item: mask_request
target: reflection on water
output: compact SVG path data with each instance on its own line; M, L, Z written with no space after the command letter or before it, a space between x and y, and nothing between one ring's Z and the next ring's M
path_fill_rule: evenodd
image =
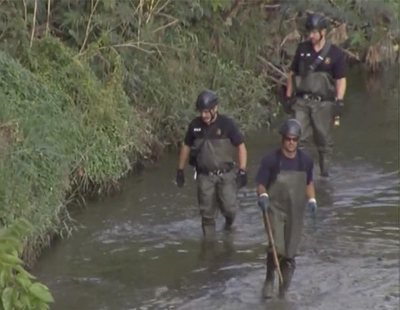
M195 198L194 182L189 182L183 190L178 190L172 182L176 158L170 156L142 174L127 181L122 194L90 206L75 218L83 226L69 239L57 243L43 255L34 272L52 291L56 299L55 309L288 309L292 310L327 309L399 309L399 211L398 94L391 91L375 93L370 86L367 93L361 73L357 73L356 78L350 80L351 90L346 100L346 113L339 128L335 129L336 149L332 177L327 180L315 175L319 210L315 222L307 215L304 236L293 282L286 301L274 300L266 302L261 298L261 288L264 280L266 239L261 216L257 207L253 183L240 192L240 208L233 233L224 233L222 217L217 220L218 234L216 242L202 243L200 224ZM261 131L249 136L250 172L253 179L260 157L278 141L276 133Z

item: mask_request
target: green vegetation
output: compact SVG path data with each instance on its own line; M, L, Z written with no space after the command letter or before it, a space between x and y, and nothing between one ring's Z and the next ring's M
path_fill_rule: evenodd
M0 229L0 288L1 294L0 309L7 310L26 310L35 309L42 310L49 309L48 304L54 301L46 286L34 281L35 277L26 271L23 267L23 262L19 257L23 249L23 244L21 240L32 228L28 221L23 219L19 219L6 229Z
M278 107L273 94L273 87L284 80L284 72L299 36L299 11L320 10L336 21L336 36L350 54L365 55L359 59L369 61L377 68L385 61L392 61L394 53L384 58L375 46L382 46L381 38L386 38L387 51L394 52L399 40L397 13L395 0L388 0L377 8L373 6L374 1L293 1L183 0L176 1L124 0L52 1L48 0L0 1L0 222L5 236L11 235L19 241L0 248L0 284L3 290L2 307L12 304L13 309L23 309L30 303L51 301L44 288L24 280L24 285L17 286L17 278L26 276L17 257L21 254L28 265L34 261L43 246L47 246L54 234L70 233L71 223L66 206L69 202L87 195L106 193L118 186L118 181L127 174L138 161L157 158L165 148L176 146L194 112L193 105L197 94L205 88L216 89L221 99L222 111L233 116L245 131L267 125L273 111ZM12 228L23 217L35 224L27 231ZM13 264L2 263L3 252L14 256ZM342 20L349 21L343 31ZM37 309L46 306L37 304Z

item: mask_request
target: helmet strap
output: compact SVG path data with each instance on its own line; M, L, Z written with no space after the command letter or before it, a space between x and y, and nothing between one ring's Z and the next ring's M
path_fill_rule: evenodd
M211 121L211 122L215 121L217 115L217 111L214 112L213 110L215 109L213 108L214 109L210 109Z

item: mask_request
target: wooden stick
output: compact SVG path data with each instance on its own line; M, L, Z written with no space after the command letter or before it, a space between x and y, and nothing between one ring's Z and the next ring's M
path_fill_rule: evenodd
M260 60L271 68L275 70L277 72L282 76L286 78L288 76L285 73L276 66L267 60L263 57L259 55L257 55L257 58L260 59Z
M273 236L271 227L271 223L269 217L269 215L264 211L262 211L263 215L264 226L268 236L270 244L272 248L274 261L278 274L280 283L282 284L283 283L283 279L277 254Z

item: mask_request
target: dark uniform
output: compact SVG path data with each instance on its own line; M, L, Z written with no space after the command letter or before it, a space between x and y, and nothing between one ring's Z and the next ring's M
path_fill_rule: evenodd
M340 79L345 77L347 68L345 54L336 46L329 43L324 44L331 44L328 53L321 63L312 71L309 69L321 52L316 52L311 43L307 41L299 44L291 68L295 75L294 86L295 84L296 101L292 108L294 111L294 117L301 123L302 129L302 134L300 142L300 146L307 147L311 146L312 140L315 142L319 155L321 174L327 174L327 168L333 148L332 130L333 124L333 108L335 97L335 80Z
M226 116L218 114L216 120L209 125L205 124L200 117L195 118L189 125L184 141L184 143L192 149L192 155L195 160L195 164L197 175L198 200L202 222L203 230L209 228L213 229L215 226L215 220L217 213L217 207L219 207L222 213L228 221L233 221L237 207L237 189L235 167L236 147L244 142L244 137L233 120Z
M306 185L310 184L313 180L312 169L313 171L313 162L311 158L306 154L300 150L297 151L296 157L292 159L286 157L282 154L280 149L271 152L264 156L262 160L257 174L256 179L257 184L263 184L268 190L270 186L275 180L280 171L306 171Z

